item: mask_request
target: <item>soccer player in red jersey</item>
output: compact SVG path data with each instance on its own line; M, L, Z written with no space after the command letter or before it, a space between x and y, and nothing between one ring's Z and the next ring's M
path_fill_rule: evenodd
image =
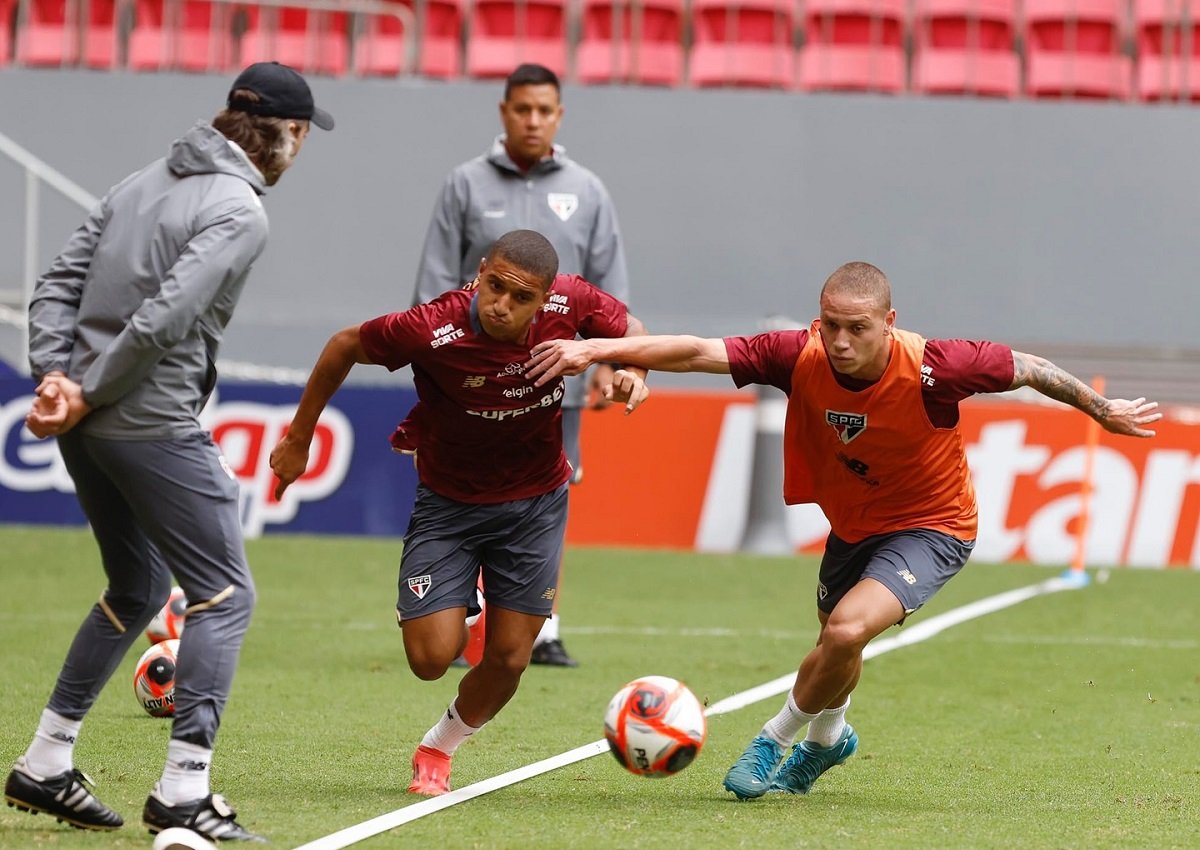
M859 738L844 716L862 671L863 651L869 641L919 608L963 567L973 548L977 529L976 498L958 425L958 402L974 394L1001 392L1026 386L1083 411L1112 433L1141 437L1154 436L1146 427L1161 418L1156 403L1105 398L1047 360L987 341L929 340L896 327L889 282L878 268L858 261L841 266L825 283L820 297L820 318L809 328L722 339L664 336L621 341L593 340L538 343L528 373L540 382L579 371L591 362L613 360L652 369L730 374L739 387L752 383L776 386L789 395L784 434L784 498L787 503L817 502L832 525L820 569L817 602L820 631L816 645L803 660L783 709L768 721L725 777L724 786L742 800L757 798L771 790L806 794L822 773L852 756ZM807 725L807 735L784 760L786 750Z
M450 760L459 745L495 715L515 693L544 620L552 612L567 516L567 486L572 473L563 450L561 418L562 380L535 385L524 369L531 347L546 340L644 335L645 329L621 302L575 275L557 275L557 253L548 241L535 231L517 230L501 236L481 263L475 289L448 291L432 301L342 330L329 340L313 369L286 436L271 453L271 466L280 480L277 495L305 471L313 431L320 414L355 363L375 363L394 370L411 364L419 401L406 423L420 428L419 485L401 559L397 611L409 666L420 679L437 680L463 651L469 638L464 617L477 611L476 582L482 570L489 617L482 660L462 677L457 697L414 753L411 792L433 795L449 791ZM647 397L643 369L619 369L605 394L631 411ZM409 435L399 430L392 442L397 449L410 448Z

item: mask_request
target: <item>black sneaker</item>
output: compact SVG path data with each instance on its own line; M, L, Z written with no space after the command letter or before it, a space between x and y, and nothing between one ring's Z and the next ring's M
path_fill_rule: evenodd
M267 838L249 832L236 822L236 813L221 794L212 794L207 797L173 805L166 803L159 795L158 785L148 797L143 810L143 823L152 835L172 827L180 827L192 830L213 841L241 841L267 843Z
M23 755L17 761L7 778L4 795L9 806L32 814L45 813L76 828L103 831L115 830L123 826L123 819L115 812L99 801L88 789L95 784L89 777L77 768L49 778L39 778L29 770Z
M530 659L532 664L573 668L578 666L578 662L568 655L562 642L556 638L537 645L533 648Z

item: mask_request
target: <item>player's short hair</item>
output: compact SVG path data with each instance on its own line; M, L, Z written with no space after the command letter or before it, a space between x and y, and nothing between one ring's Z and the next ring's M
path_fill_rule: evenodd
M868 299L874 302L886 312L891 309L891 297L890 284L885 274L877 267L867 262L855 261L843 265L833 272L825 282L821 291L822 299L826 294L847 295L857 298Z
M501 236L492 246L487 255L486 259L489 264L496 258L501 258L536 277L545 289L549 288L558 272L558 256L552 244L541 234L532 230L514 230Z
M525 63L520 65L506 78L504 92L504 100L508 100L514 88L527 85L552 85L561 97L561 88L558 76L550 69L542 65L531 63Z

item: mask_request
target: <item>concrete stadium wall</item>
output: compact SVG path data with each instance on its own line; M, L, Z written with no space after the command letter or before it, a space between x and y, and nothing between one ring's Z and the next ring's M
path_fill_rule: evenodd
M571 86L564 93L567 112L559 139L571 155L602 175L618 205L634 284L633 309L653 331L719 335L754 332L765 316L780 312L805 321L815 314L819 284L842 261L865 258L891 276L900 325L934 336L985 337L1023 346L1111 345L1194 350L1200 291L1194 280L1200 250L1195 233L1200 186L1200 110L1189 107L616 88ZM446 170L485 149L498 128L496 83L315 79L316 98L339 120L334 133L314 132L294 170L267 196L273 234L226 340L225 358L308 369L330 332L368 317L407 306L427 219ZM224 77L14 70L0 71L0 130L96 194L165 150L193 121L216 113L230 80ZM22 174L7 161L0 161L0 289L18 284L22 225ZM40 266L47 264L82 214L49 192L45 193ZM694 378L675 382L726 387L726 380Z

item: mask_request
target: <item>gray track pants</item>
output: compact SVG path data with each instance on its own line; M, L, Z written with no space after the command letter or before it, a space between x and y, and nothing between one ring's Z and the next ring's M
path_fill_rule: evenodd
M211 749L230 690L241 645L254 606L255 590L246 559L238 513L238 485L221 466L219 451L205 432L163 441L131 441L96 438L74 431L59 438L60 449L97 542L109 586L83 622L69 651L47 707L66 718L82 719L130 647L142 640L143 629L166 602L173 574L190 605L182 637L177 668L173 738Z

